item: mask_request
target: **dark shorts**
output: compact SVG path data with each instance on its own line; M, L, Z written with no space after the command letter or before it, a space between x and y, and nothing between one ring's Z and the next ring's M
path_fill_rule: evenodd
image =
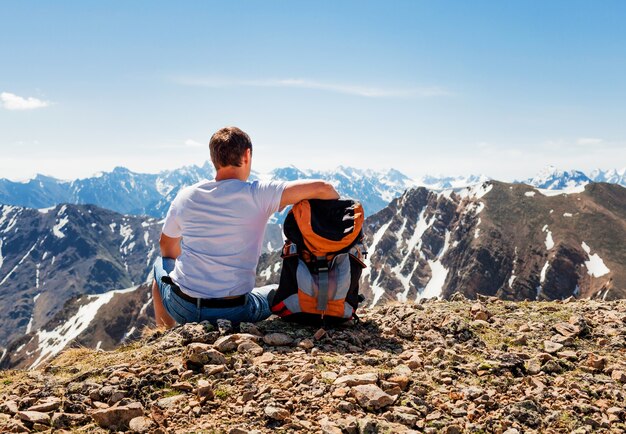
M175 265L175 259L158 257L153 268L153 276L158 286L164 307L173 319L180 324L191 322L209 321L215 324L217 319L228 319L234 323L247 322L257 322L268 318L271 314L268 300L268 296L277 286L271 285L259 288L254 288L250 293L246 294L246 302L240 306L225 308L215 308L199 307L195 304L181 298L173 292L171 284L162 282L161 278L172 272Z

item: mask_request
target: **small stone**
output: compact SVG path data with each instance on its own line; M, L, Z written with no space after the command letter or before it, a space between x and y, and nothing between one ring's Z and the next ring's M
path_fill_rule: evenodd
M265 407L264 412L267 417L274 420L282 421L288 418L289 417L289 413L286 409L273 406L270 405Z
M617 382L622 383L626 383L626 371L618 370L613 370L611 376L611 378Z
M240 343L237 348L238 352L246 354L250 354L254 356L261 356L264 352L263 348L254 342L247 340Z
M231 321L227 319L217 319L216 321L219 332L222 336L229 334L233 332L233 326Z
M0 412L7 414L14 415L19 411L19 409L17 403L13 400L9 400L0 405Z
M564 322L561 322L554 325L554 329L559 333L564 336L568 337L572 337L577 336L580 332L580 328L577 326L573 324Z
M189 392L193 390L193 386L191 383L187 382L177 382L171 385L171 387L176 390L187 392Z
M81 424L87 421L89 417L85 414L63 413L53 413L51 420L51 426L55 428L64 428L72 426L72 425Z
M138 402L134 402L124 406L111 407L107 409L96 410L91 413L92 417L100 427L112 430L117 430L126 428L131 420L136 417L143 416L143 406Z
M550 341L561 344L570 346L573 342L573 337L571 336L566 336L559 334L554 334L550 339Z
M241 333L248 334L256 335L257 336L262 337L263 335L255 324L251 323L243 322L241 323L240 324L240 329Z
M186 399L185 395L179 394L181 395L176 395L159 399L156 403L157 406L162 409L166 409L175 407L177 404L185 400Z
M356 385L352 390L352 392L360 406L365 409L370 410L378 410L394 403L395 397L389 395L377 386L373 384Z
M314 340L318 341L322 339L326 334L326 333L325 329L321 328L317 330L313 337L314 339Z
M210 345L201 343L192 343L187 346L184 356L186 363L190 363L198 365L216 365L225 364L227 361L225 356L220 352L210 347Z
M5 432L10 433L29 433L32 431L24 425L20 420L13 419L9 419L8 421L1 426Z
M216 375L223 373L226 369L224 365L205 365L204 368L204 372L207 376L211 376Z
M282 333L271 333L264 336L263 340L267 345L274 346L289 346L294 342L293 338L286 334Z
M599 357L593 354L589 354L586 363L587 365L595 370L600 371L604 370L606 366L607 361L605 357Z
M550 373L559 373L563 371L563 369L559 363L555 360L549 360L541 367L541 371L543 372Z
M293 382L297 384L307 384L311 382L313 380L314 376L311 372L307 372L300 375L298 375L293 378Z
M408 377L404 375L392 375L386 380L392 383L395 383L400 389L404 391L407 387L410 381L409 377Z
M524 346L527 344L527 337L524 333L513 340L513 345Z
M337 373L336 373L332 371L324 371L323 373L322 371L321 378L324 380L330 382L334 382L338 377Z
M270 352L267 352L262 355L257 357L253 360L254 364L268 364L273 362L275 358L274 354Z
M575 351L565 350L566 351L561 351L557 353L557 356L563 358L574 361L578 359L578 357Z
M299 342L297 346L301 348L309 350L310 349L314 347L314 342L309 339L303 339L303 340Z
M193 376L194 375L194 371L190 370L187 370L185 371L179 375L180 380L182 381L187 380Z
M550 354L554 354L561 350L563 347L563 345L558 343L547 340L545 340L544 343L544 348L546 352Z
M491 315L485 306L481 303L474 303L470 308L470 313L472 317L473 318L471 319L478 320L488 321L491 316Z
M212 399L214 395L211 385L207 380L202 379L198 381L197 388L197 395L205 398Z
M461 434L463 431L461 427L457 425L449 425L443 429L442 433L447 434Z
M61 399L54 397L49 397L44 400L32 406L28 409L29 411L50 412L58 409L61 405Z
M139 416L134 418L130 420L129 425L130 430L134 432L140 433L144 433L151 432L155 425L153 420L147 417L143 416Z
M33 423L39 423L45 425L50 425L50 416L46 413L35 411L18 411L17 416L23 421Z
M333 383L335 386L344 387L351 387L359 385L372 384L376 384L378 381L378 375L375 373L364 373L366 374L348 375L336 378Z

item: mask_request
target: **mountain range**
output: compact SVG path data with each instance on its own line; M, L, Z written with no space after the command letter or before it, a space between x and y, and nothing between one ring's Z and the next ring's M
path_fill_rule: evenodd
M379 172L343 167L327 172L306 171L287 166L267 174L254 174L253 179L293 179L320 178L330 180L344 196L362 198L372 211L364 226L370 253L361 288L370 305L432 297L450 298L458 291L471 298L483 294L510 300L560 299L570 296L609 299L625 297L625 188L607 183L597 183L581 172L550 169L523 184L488 181L485 176L457 177L426 177L417 182L394 170ZM209 163L146 176L122 168L87 179L64 182L41 176L22 184L1 180L3 201L12 194L39 209L12 205L0 205L0 366L30 366L46 360L70 342L93 347L111 348L138 333L142 326L151 322L151 294L147 284L151 265L158 252L159 220L180 187L214 175ZM275 251L282 242L281 215L276 215L266 231L266 248L258 269L258 285L276 283L281 263ZM70 189L72 201L97 201L129 211L121 213L93 205L59 204L45 207L53 197L59 198ZM592 176L624 183L624 170L599 172ZM115 201L116 196L134 199ZM148 209L158 217L146 216Z
M626 168L621 169L601 170L597 169L593 171L588 175L581 171L577 170L566 171L557 169L555 166L547 166L534 177L521 182L539 188L553 190L559 190L576 188L591 182L602 182L621 185L626 187Z
M88 178L65 181L41 175L24 182L16 182L0 178L0 203L31 208L45 208L64 203L79 204L92 204L124 214L145 215L163 219L170 204L180 189L204 179L212 179L215 175L215 170L208 161L201 166L193 165L154 174L146 174L133 172L123 167L117 167L110 172L103 172ZM330 171L301 170L292 166L275 169L268 173L251 172L250 180L268 179L286 181L301 179L323 179L332 183L342 196L355 198L361 201L367 213L372 214L380 210L406 189L414 185L414 181L396 170L381 171L363 170L342 166Z
M0 204L34 208L45 208L64 203L81 204L92 204L124 214L145 215L163 219L171 202L181 188L204 179L213 179L215 172L211 163L205 162L202 166L192 165L153 174L137 173L123 167L117 167L110 172L102 172L88 178L66 181L39 174L29 181L17 182L0 178ZM386 206L392 199L401 195L407 188L423 186L433 190L459 189L491 179L484 175L456 176L424 176L418 179L413 179L396 170L374 171L341 166L328 171L303 170L290 166L275 169L267 173L252 172L250 179L270 179L288 181L299 179L323 179L331 182L342 196L358 199L363 204L366 215L372 215ZM587 175L580 171L560 171L551 165L534 177L521 182L543 189L564 189L583 185L589 182L606 182L626 186L626 169L596 170ZM271 223L282 221L282 216L275 216Z

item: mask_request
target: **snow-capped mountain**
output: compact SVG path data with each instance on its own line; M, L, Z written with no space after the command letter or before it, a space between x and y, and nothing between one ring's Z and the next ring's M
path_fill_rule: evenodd
M597 169L591 172L590 177L594 182L603 182L617 184L624 186L626 186L626 167L619 170L615 169L607 170L603 170Z
M559 170L554 166L548 166L541 171L534 177L522 182L524 183L538 188L552 190L560 190L577 187L593 181L584 173L577 170L565 171Z
M415 184L419 186L423 186L432 190L460 189L466 187L482 183L491 179L485 175L481 175L459 176L455 177L449 176L433 176L427 175L420 178Z
M552 190L570 190L574 188L583 186L591 182L602 182L620 185L626 187L626 168L619 170L615 169L605 170L598 169L594 170L588 174L578 170L572 170L566 171L557 169L555 166L548 166L541 171L534 177L521 182L538 188Z
M0 203L33 208L45 208L62 203L83 204L92 204L125 214L144 215L160 218L164 216L170 203L180 188L214 176L214 169L208 162L201 166L188 166L155 174L135 173L123 167L116 167L112 172L102 172L92 177L66 181L40 175L26 182L15 182L5 179L0 179Z
M620 186L600 183L587 184L582 192L554 195L548 190L538 189L522 184L512 184L491 181L458 191L434 191L421 187L408 190L387 207L365 220L364 228L369 254L363 276L362 291L368 298L369 305L434 297L451 298L457 291L473 299L479 294L511 300L548 300L565 298L572 295L610 300L626 297L626 230L626 189ZM280 271L280 258L278 253L262 257L257 285L277 283Z
M26 182L15 182L5 179L0 179L0 203L33 208L46 208L61 203L92 204L125 214L146 215L158 218L164 217L171 202L181 188L195 183L203 179L210 179L214 177L215 171L210 162L200 166L192 165L155 174L145 174L133 172L120 166L109 172L103 172L89 178L66 181L40 175ZM301 170L292 166L276 169L267 174L256 172L251 173L251 179L270 179L290 181L298 179L322 179L331 182L342 196L354 198L362 201L367 214L372 214L380 210L407 188L416 185L411 179L396 170L380 171L364 170L341 166L334 170L324 171Z
M37 330L52 319L63 307L66 302L74 297L87 294L101 294L114 289L127 288L146 281L158 251L158 241L161 227L155 218L126 216L91 205L64 205L38 210L0 204L0 346L5 348L9 341L26 333Z

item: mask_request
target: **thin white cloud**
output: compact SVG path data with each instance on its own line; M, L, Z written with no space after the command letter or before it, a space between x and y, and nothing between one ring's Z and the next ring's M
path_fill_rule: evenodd
M30 110L47 107L51 103L32 97L26 97L26 98L7 92L0 92L0 104L4 109L11 110Z
M173 80L181 85L215 88L240 87L263 87L286 88L294 88L318 90L363 97L374 98L400 98L423 97L450 96L453 93L444 88L436 86L404 88L383 88L348 84L330 83L307 79L296 79L292 78L280 79L250 80L235 80L212 77L207 77L201 78L195 77L178 77Z
M601 144L605 141L604 140L600 138L580 138L576 141L578 145L597 145Z
M184 143L186 146L191 147L208 147L208 145L197 141L192 139L187 139Z

